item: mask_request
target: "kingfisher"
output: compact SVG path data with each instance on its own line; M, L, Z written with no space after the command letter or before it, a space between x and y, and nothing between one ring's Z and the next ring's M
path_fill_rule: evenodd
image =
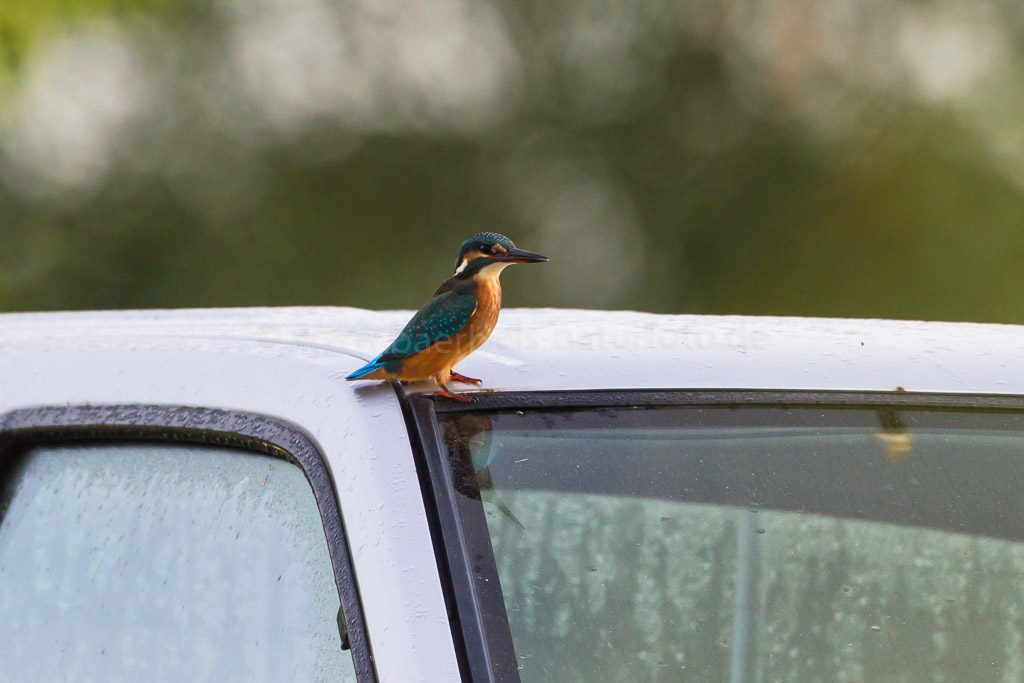
M439 386L438 395L461 401L471 401L471 398L452 393L446 384L451 381L480 385L483 381L455 372L454 366L487 341L496 324L501 306L500 274L505 267L517 263L536 263L548 261L546 256L516 248L509 238L497 233L483 232L473 236L462 243L456 261L454 274L439 285L427 303L414 315L390 346L366 365L347 376L347 380L388 380L409 381L434 380Z

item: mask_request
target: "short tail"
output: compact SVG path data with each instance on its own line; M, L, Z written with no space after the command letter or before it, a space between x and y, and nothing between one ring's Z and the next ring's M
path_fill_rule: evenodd
M356 380L361 379L371 374L384 366L384 362L381 360L381 356L379 356L354 372L353 372L346 377L347 380Z

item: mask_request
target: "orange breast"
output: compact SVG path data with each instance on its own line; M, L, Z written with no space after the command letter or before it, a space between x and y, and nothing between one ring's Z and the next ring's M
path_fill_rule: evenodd
M446 381L451 369L459 362L482 345L490 335L496 325L501 305L501 290L497 277L483 279L478 286L477 293L478 305L468 324L452 337L434 344L406 360L400 373L390 378L406 381L424 380L440 376L442 381Z

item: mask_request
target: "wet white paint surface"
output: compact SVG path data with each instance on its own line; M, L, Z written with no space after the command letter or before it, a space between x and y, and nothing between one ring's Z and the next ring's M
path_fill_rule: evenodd
M377 382L346 382L344 377L387 345L410 317L410 311L373 312L347 308L291 308L0 315L0 413L29 406L132 403L200 406L264 414L288 421L309 432L326 455L337 486L378 671L382 681L458 681L458 669L405 424L393 391ZM457 368L466 375L483 378L487 390L624 389L629 388L887 390L969 393L1024 394L1024 328L1013 326L879 321L650 315L641 313L538 309L504 310L492 339Z

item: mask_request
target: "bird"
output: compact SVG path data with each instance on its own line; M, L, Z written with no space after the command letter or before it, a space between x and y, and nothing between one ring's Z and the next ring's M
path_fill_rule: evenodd
M439 388L438 395L465 402L473 398L452 393L447 384L450 380L479 386L483 381L457 373L453 367L486 342L496 325L501 305L500 272L510 264L547 262L548 258L540 254L518 249L508 237L494 232L481 232L464 241L459 250L453 275L441 283L427 302L410 320L391 344L373 360L347 376L346 380L396 380L404 382L434 380Z

